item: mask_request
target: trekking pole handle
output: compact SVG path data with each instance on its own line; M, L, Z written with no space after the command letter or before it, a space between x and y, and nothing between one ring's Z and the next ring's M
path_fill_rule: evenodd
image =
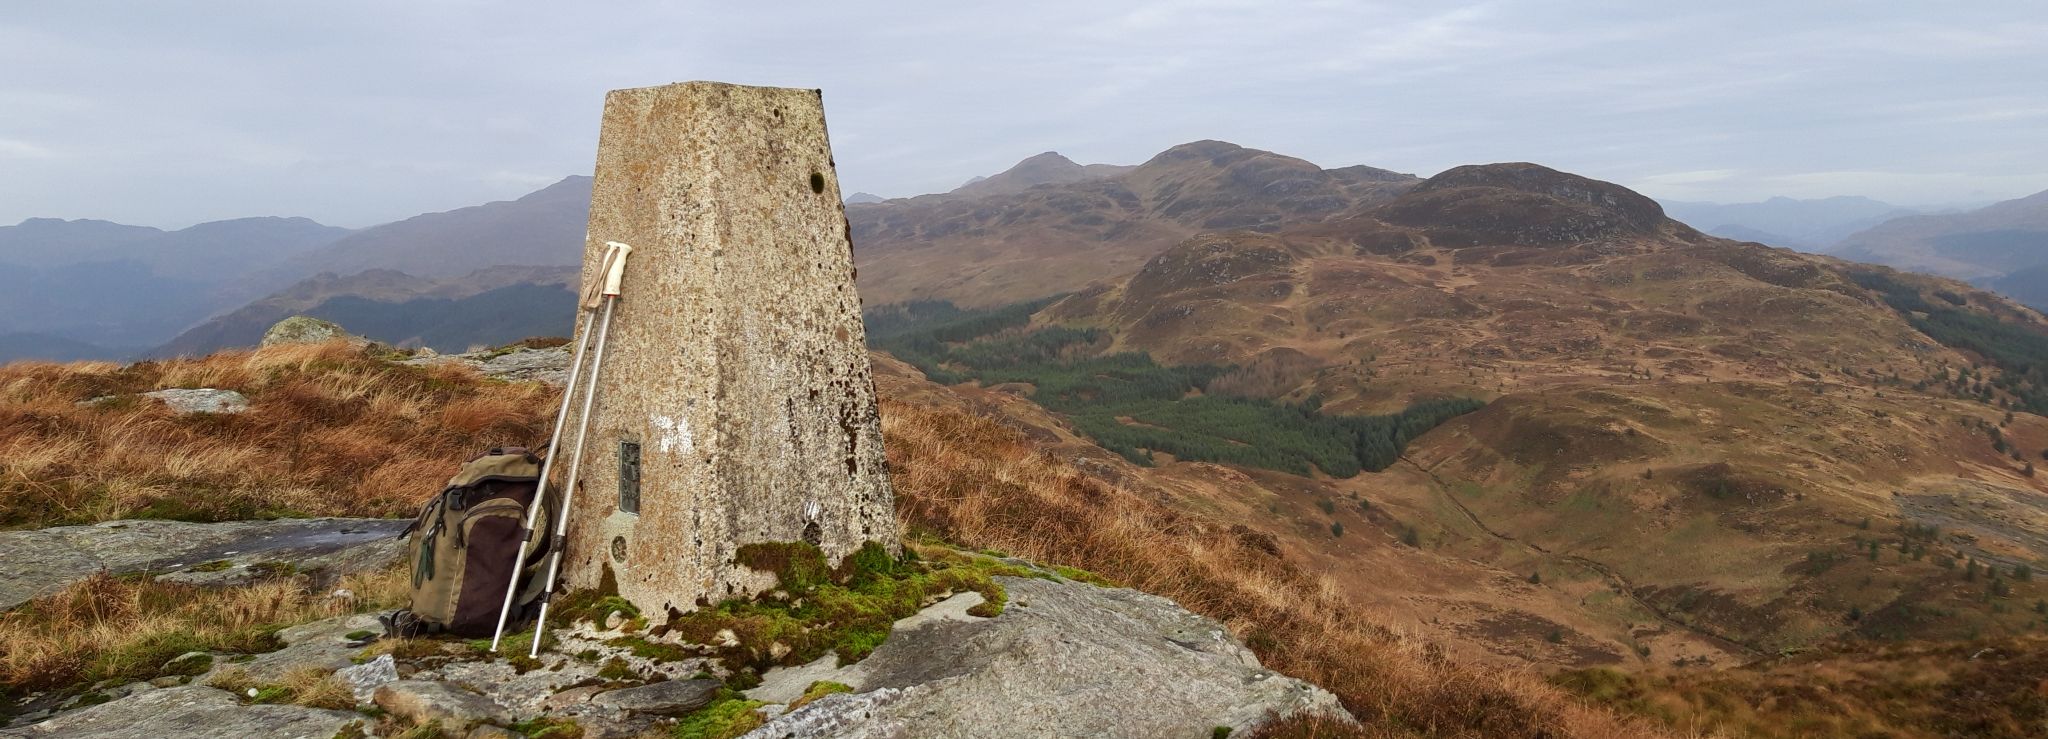
M607 247L615 253L609 260L609 270L604 279L604 286L601 295L612 296L618 296L621 292L621 283L626 261L633 249L630 245L615 241L607 241Z

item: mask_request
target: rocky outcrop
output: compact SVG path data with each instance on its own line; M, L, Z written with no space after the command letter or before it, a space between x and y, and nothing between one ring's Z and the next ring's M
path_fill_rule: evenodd
M419 366L453 363L466 365L491 378L515 382L528 381L560 386L566 383L568 370L572 357L571 348L567 345L547 348L520 348L509 351L491 351L449 355L426 355L404 360L404 364Z
M291 571L323 570L333 574L367 571L389 564L399 552L395 536L408 522L377 519L326 518L207 523L149 520L127 520L26 531L0 532L0 585L0 609L10 608L103 570L115 573L164 572L167 578L202 585L228 585L246 582L261 570L289 567Z
M373 730L378 716L474 736L537 720L573 725L587 738L645 736L707 711L754 724L756 739L822 737L1029 737L1050 736L1187 737L1250 729L1274 717L1309 713L1349 719L1332 694L1271 671L1219 624L1154 595L1067 580L1021 560L1003 559L1000 565L1038 577L996 576L1004 606L995 617L979 616L985 596L973 590L946 596L893 625L887 639L863 660L842 666L832 654L809 664L770 670L738 699L735 667L718 660L719 646L687 643L677 633L623 624L563 623L538 659L489 654L465 639L417 640L385 646L375 613L347 615L284 628L275 635L283 648L257 655L197 652L174 658L160 678L92 689L93 707L85 694L50 697L0 734L0 739L59 736L175 738L223 736L332 736L356 721ZM74 558L122 568L246 553L236 547L266 547L269 553L298 551L309 543L383 534L388 523L330 520L210 525L136 521L0 535L6 560L33 562L36 547L74 552ZM312 669L352 695L357 712L265 704L260 687L289 683ZM814 690L820 680L842 684L841 692Z
M1033 737L1054 736L1207 737L1219 726L1241 731L1276 716L1310 713L1345 716L1333 694L1262 668L1255 656L1217 623L1189 612L1169 600L1137 591L1039 579L998 577L1010 600L1001 616L980 619L965 612L982 599L974 593L961 594L897 625L889 639L866 660L837 670L818 664L771 674L749 697L786 703L813 681L827 680L853 686L854 692L829 695L775 719L747 736L756 739L927 737Z
M348 726L365 727L375 723L365 715L353 712L284 705L244 705L235 695L216 688L193 685L154 690L66 714L28 727L0 730L0 739L38 739L44 737L63 737L67 739L175 739L181 737L267 737L321 739L341 735Z
M367 344L369 340L351 335L339 325L325 320L300 315L290 317L276 323L267 330L260 343L261 347L308 343L318 343L338 339L346 340L353 344Z

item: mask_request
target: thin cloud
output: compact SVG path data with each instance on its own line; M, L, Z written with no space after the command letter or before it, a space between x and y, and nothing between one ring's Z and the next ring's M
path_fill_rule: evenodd
M1254 0L1162 0L1133 5L1065 0L980 6L922 0L878 5L796 1L763 8L637 0L596 7L535 1L430 3L378 0L317 6L226 0L199 6L143 2L111 13L98 3L30 3L0 19L0 162L0 223L31 216L94 217L167 227L245 215L301 215L352 227L512 196L591 167L604 91L697 78L824 89L843 187L892 196L942 190L1049 148L1081 161L1134 163L1188 139L1219 138L1299 156L1326 166L1365 164L1425 174L1472 162L1532 161L1633 186L1659 197L1750 202L1771 195L1862 194L1907 204L2010 197L2048 188L2048 88L2031 82L2048 77L2048 5L1994 1L1944 7L1858 4L1853 15L1828 6L1756 0L1691 6L1597 2L1261 2Z

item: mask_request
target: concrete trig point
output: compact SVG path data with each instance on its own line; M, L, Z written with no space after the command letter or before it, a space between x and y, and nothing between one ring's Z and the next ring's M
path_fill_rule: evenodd
M844 212L818 91L693 82L610 92L605 104L582 278L595 281L607 240L634 246L598 384L581 487L569 512L565 589L597 588L609 569L620 592L656 623L697 606L770 588L775 578L734 564L736 549L747 543L809 541L835 562L873 540L896 549L896 528Z

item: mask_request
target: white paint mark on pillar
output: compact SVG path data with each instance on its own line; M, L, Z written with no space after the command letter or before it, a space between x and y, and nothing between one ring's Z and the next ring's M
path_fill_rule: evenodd
M649 421L659 432L657 447L662 454L671 453L679 448L685 454L692 452L694 448L693 436L687 418L653 415Z

